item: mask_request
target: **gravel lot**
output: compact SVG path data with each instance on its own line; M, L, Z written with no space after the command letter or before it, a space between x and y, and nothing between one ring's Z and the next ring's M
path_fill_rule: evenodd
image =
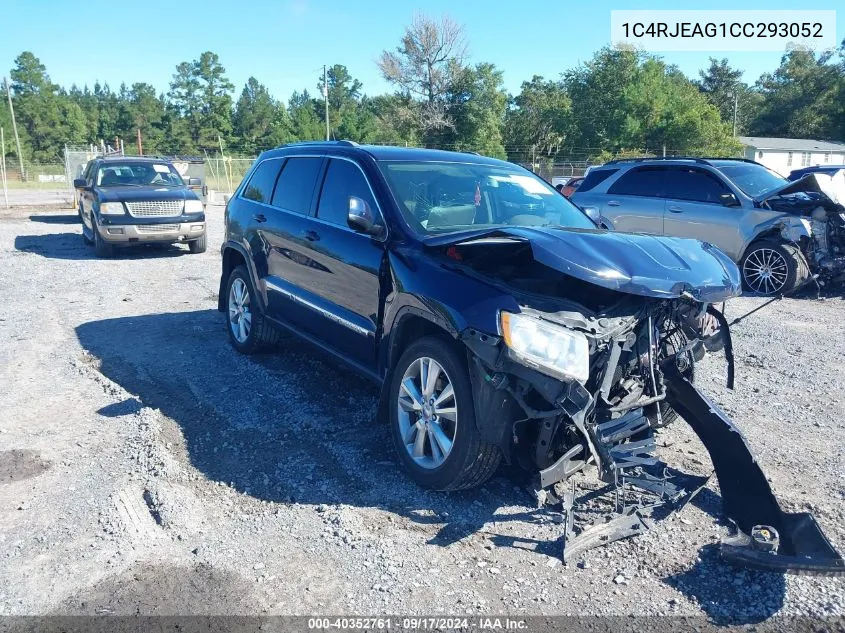
M679 513L641 537L591 551L579 565L562 566L557 558L560 527L535 509L514 475L502 474L480 490L455 495L422 492L402 476L391 453L387 428L374 422L376 388L293 338L284 340L275 354L243 358L230 349L216 304L223 208L210 208L209 252L190 256L185 246L127 251L115 260L97 260L83 243L77 217L64 210L0 212L0 514L0 614L247 614L430 613L704 615L717 622L731 616L757 621L776 615L845 616L845 588L841 579L784 576L735 570L719 561L714 545L729 530L718 518L720 502L715 484ZM741 424L787 510L812 510L839 551L845 550L843 442L845 433L845 300L840 296L783 300L736 326L737 390L725 390L723 358L708 357L699 371L699 383ZM690 430L680 423L660 434L661 455L672 465L695 474L710 474L710 461ZM729 319L759 305L760 299L743 297L728 304Z

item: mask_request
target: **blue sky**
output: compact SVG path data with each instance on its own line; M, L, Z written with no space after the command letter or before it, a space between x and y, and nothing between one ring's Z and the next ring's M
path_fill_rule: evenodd
M505 88L516 93L522 81L536 74L556 79L560 72L588 59L609 40L611 9L677 9L680 4L666 0L627 3L620 0L581 2L536 0L508 3L501 0L428 0L416 4L393 0L245 0L238 2L217 0L138 3L105 2L97 0L74 4L66 0L5 0L0 41L0 73L7 75L15 57L23 50L30 50L44 62L53 81L65 86L108 82L115 89L122 83L147 82L166 92L177 62L195 60L204 49L218 53L238 94L250 74L268 86L273 95L286 100L292 91L315 88L323 64L343 63L364 85L365 93L376 94L391 90L379 75L375 61L381 50L395 48L416 8L434 17L446 13L466 27L472 61L494 62L504 72ZM763 72L775 69L781 53L725 53L714 51L711 56L729 58L732 64L745 70L745 80L752 82ZM707 9L795 9L801 6L793 0L712 0ZM707 63L708 53L678 52L661 55L693 78ZM845 36L845 13L840 0L818 0L805 8L840 9L837 16L837 43Z

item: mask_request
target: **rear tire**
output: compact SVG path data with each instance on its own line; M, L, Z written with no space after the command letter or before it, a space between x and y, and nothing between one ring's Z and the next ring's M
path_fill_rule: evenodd
M390 428L395 451L406 473L420 486L442 491L460 490L480 486L494 474L501 460L501 452L498 447L481 440L476 424L473 395L465 360L446 342L436 337L424 337L411 344L396 363L389 388ZM425 377L437 375L427 390ZM403 383L416 393L414 397L403 387ZM414 455L419 440L419 451Z
M744 288L748 290L766 296L781 294L791 291L805 281L810 276L805 258L797 246L770 239L762 239L751 245L740 263Z
M225 301L227 320L227 330L231 344L240 353L249 355L261 352L278 342L280 335L279 331L269 323L259 305L256 293L247 270L244 266L237 266L230 274L226 289Z
M99 232L96 222L92 217L93 244L96 257L101 258L112 258L114 255L114 246L104 241Z
M199 238L188 242L189 249L190 253L195 254L202 253L206 251L207 247L206 235L204 234Z

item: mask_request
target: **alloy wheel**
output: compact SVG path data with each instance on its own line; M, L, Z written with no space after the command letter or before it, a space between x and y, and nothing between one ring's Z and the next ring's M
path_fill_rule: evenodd
M437 468L445 462L453 448L457 429L457 408L452 381L442 366L431 357L422 357L411 363L406 370L401 381L397 404L399 429L403 445L412 459L422 468L431 469Z
M743 275L746 282L753 291L765 294L773 294L781 291L785 286L788 276L788 264L785 257L776 250L768 248L760 248L753 251L747 256L743 265Z
M237 342L242 344L246 342L250 333L252 321L252 314L250 310L250 294L245 282L239 278L235 278L231 285L229 293L228 307L230 327L233 335Z

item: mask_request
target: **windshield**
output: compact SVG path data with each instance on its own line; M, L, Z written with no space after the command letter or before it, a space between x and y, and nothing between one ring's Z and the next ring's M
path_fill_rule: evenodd
M417 233L430 234L499 226L557 226L581 228L595 228L595 224L580 210L548 184L529 172L516 167L465 163L410 161L381 161L380 166L407 222Z
M716 167L725 175L742 191L751 198L755 198L766 192L786 184L787 180L762 165L743 163L737 164L721 165Z
M99 167L96 178L96 186L141 186L145 185L162 186L183 186L184 182L176 170L171 166L165 163L141 162L108 162Z

